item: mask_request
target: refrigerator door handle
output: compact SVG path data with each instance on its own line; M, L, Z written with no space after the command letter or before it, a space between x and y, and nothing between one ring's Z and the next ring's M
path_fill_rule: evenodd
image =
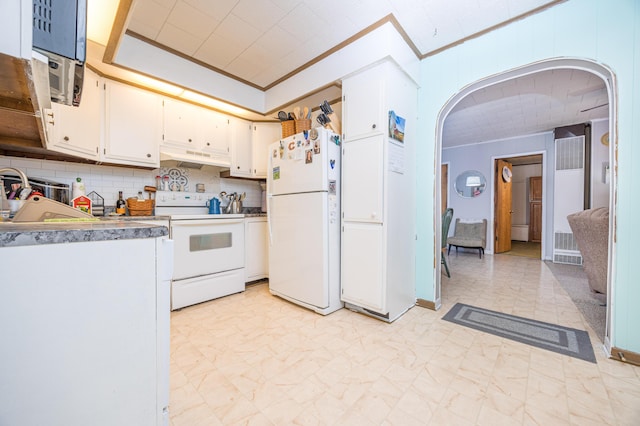
M273 161L272 155L268 155L267 162L267 171L268 175L267 184L266 205L267 215L267 220L269 236L269 244L270 248L273 244L272 227L271 217L272 215L271 209L272 187L272 175Z
M272 197L272 195L267 193L266 198L267 216L267 220L269 236L269 244L270 248L273 244L272 231L272 225L271 218L272 214L270 205L270 201Z

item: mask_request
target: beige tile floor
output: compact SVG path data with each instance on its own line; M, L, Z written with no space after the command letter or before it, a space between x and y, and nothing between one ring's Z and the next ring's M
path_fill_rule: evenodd
M481 261L475 253L450 254L451 279L443 277L443 307L437 311L415 307L391 324L343 309L324 317L270 295L267 283L252 285L243 292L172 313L170 424L175 425L428 425L640 425L640 368L605 358L598 339L543 262L534 259L501 255L487 255ZM597 359L597 365L476 331L440 319L456 301L589 331Z

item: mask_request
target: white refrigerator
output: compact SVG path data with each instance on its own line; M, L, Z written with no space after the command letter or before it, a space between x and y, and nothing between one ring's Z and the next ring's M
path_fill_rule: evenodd
M270 145L268 150L267 199L269 237L269 290L275 295L323 315L333 312L343 307L340 297L340 170L341 149L339 136L323 128L314 129L285 138Z

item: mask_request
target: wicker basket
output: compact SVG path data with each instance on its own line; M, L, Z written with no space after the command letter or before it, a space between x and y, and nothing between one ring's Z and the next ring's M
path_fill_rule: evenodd
M127 198L127 207L129 211L129 216L148 216L152 215L153 211L154 204L154 200L150 199L144 200L140 200L137 198Z
M311 128L311 119L303 119L301 120L295 120L295 132L298 133L302 132L306 130L310 130Z
M281 122L282 130L282 138L286 138L287 137L295 134L296 132L295 120L287 120Z

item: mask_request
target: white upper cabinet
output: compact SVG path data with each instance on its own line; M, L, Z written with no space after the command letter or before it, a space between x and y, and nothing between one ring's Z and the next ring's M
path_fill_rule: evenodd
M253 123L252 142L252 162L253 166L252 171L252 177L257 178L266 179L267 174L268 156L268 146L281 138L282 132L280 123Z
M159 148L162 132L162 98L154 93L138 89L134 87L111 81L106 81L105 86L105 141L103 153L103 159L108 162L149 167L159 167Z
M233 134L231 150L231 154L230 175L234 177L243 177L248 178L252 177L252 123L244 120L237 119L232 121L233 130Z
M267 171L267 156L268 146L275 141L280 139L281 133L281 127L279 123L252 123L242 120L235 120L233 125L234 137L232 138L231 155L230 175L234 177L252 178L259 179L266 179Z
M163 102L163 137L161 145L161 153L172 153L173 158L177 158L219 166L230 166L230 153L229 146L231 135L229 117L214 111L188 103L166 98Z
M100 160L99 148L101 144L102 126L101 118L103 101L102 96L103 92L100 77L87 68L85 70L83 87L80 105L75 107L52 102L52 108L46 112L47 136L47 149L92 160Z
M175 145L192 149L197 149L200 142L199 128L200 118L200 108L188 103L177 101L166 97L163 101L163 134L162 145Z
M202 109L200 122L202 130L202 150L210 153L225 163L230 164L230 151L229 147L232 132L230 130L230 121L229 117L211 110Z
M384 99L385 82L382 69L373 69L366 72L350 77L347 86L343 87L343 114L342 121L343 139L350 140L384 132L387 126L387 114L384 110Z

